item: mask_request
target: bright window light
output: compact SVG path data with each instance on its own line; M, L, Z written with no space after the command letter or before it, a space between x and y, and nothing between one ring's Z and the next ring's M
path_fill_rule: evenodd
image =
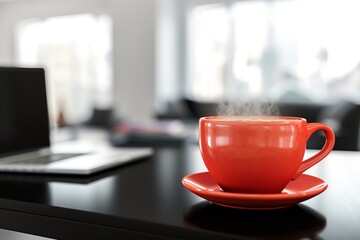
M191 85L192 95L204 100L211 98L220 98L224 93L224 86L226 66L227 46L229 34L229 17L227 14L226 8L221 6L202 7L195 9L192 16L191 41L192 39L191 53L190 60L192 64L191 73L194 80Z
M93 108L110 108L112 104L112 84L113 79L112 72L112 23L110 17L106 15L83 14L79 15L53 17L42 19L31 19L23 22L19 25L18 32L18 63L25 65L45 66L47 76L51 115L53 122L59 121L59 115L65 120L65 124L74 124L82 122L90 118Z
M360 101L360 35L359 31L360 15L356 12L360 7L360 1L350 0L343 1L339 0L330 1L326 0L271 1L260 0L256 1L234 1L220 5L202 5L194 8L189 19L189 26L191 30L189 36L189 66L188 83L193 89L189 94L192 98L200 100L209 100L259 96L280 101L299 101L322 102L345 98Z

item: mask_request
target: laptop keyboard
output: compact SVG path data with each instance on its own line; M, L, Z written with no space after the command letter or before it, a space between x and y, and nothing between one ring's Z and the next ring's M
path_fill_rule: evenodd
M53 154L55 153L47 155L26 159L13 162L10 164L46 164L58 161L63 160L74 157L79 156L84 154L66 154Z

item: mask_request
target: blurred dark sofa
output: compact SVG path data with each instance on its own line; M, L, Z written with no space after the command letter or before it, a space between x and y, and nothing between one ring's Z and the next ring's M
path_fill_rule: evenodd
M341 150L360 150L359 146L360 114L360 105L350 101L342 100L332 104L297 103L289 102L282 102L276 103L280 115L289 116L296 116L306 118L308 122L321 122L327 124L334 130L336 137L336 141L334 149ZM168 103L166 108L161 112L157 114L157 117L161 119L181 119L185 121L196 122L201 116L217 115L218 102L203 102L186 99L181 99ZM318 149L322 147L324 143L324 137L322 132L315 132L309 140L307 147L313 149Z

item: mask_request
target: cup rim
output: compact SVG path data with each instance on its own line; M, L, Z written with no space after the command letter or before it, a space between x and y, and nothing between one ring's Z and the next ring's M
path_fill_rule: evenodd
M200 121L204 121L219 122L224 123L224 122L229 123L233 123L235 122L240 124L239 119L244 120L249 119L251 123L264 123L268 124L270 122L268 121L260 121L262 120L257 121L258 118L266 119L281 120L279 121L275 121L270 123L275 123L294 122L303 121L307 122L306 118L291 116L281 116L250 115L223 115L221 116L205 116L200 118ZM224 118L228 119L226 121L220 120ZM248 121L242 121L248 123L250 122Z

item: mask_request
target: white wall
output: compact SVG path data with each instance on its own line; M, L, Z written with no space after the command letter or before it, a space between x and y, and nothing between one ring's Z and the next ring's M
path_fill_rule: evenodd
M184 60L186 47L184 39L185 39L185 23L184 0L158 0L156 41L157 58L156 67L156 77L157 81L156 92L158 107L159 111L163 109L162 103L176 99L181 98L185 89L185 69Z
M0 65L6 65L15 64L16 52L15 46L16 38L15 30L19 22L25 19L43 17L84 13L105 13L110 14L113 18L114 34L113 38L114 52L114 82L115 110L118 115L124 118L131 119L139 119L150 118L154 115L155 95L155 26L156 8L157 0L44 0L22 0L6 3L0 3Z
M117 103L118 111L122 112L124 117L133 118L149 118L154 114L155 96L155 20L156 0L112 0L112 13L114 20L114 75L116 80L115 101Z

